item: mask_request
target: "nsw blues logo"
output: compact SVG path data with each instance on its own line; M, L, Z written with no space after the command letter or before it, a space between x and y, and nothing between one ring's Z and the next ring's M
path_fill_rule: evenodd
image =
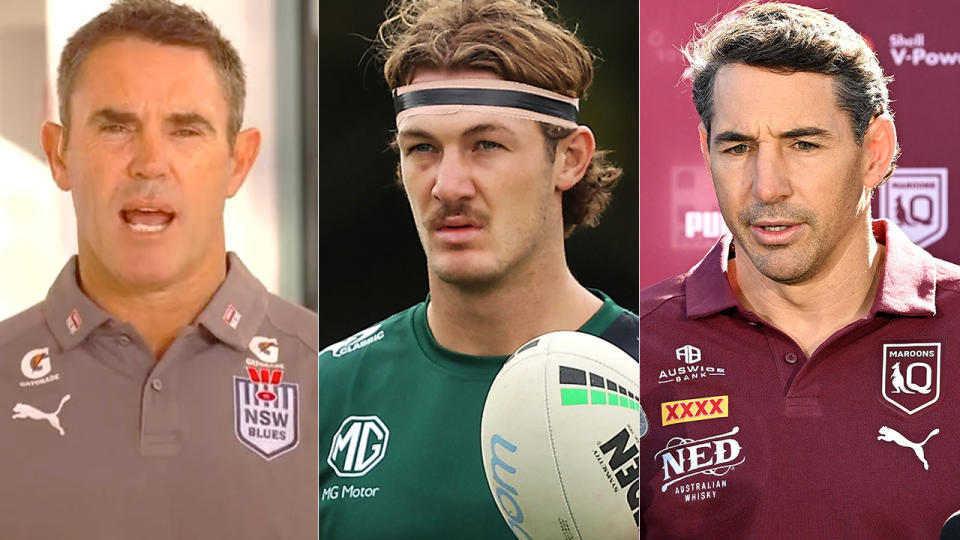
M294 449L299 441L299 402L298 385L294 383L271 384L266 382L255 382L245 378L234 377L235 430L238 440L268 461Z

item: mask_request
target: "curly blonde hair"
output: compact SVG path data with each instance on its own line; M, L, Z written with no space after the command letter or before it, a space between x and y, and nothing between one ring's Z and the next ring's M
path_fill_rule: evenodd
M529 84L575 98L584 98L593 78L595 56L572 32L548 18L547 10L556 11L534 0L394 0L387 9L385 19L378 31L379 54L384 66L384 78L391 89L408 84L418 69L457 70L469 69L490 71L502 79ZM596 226L602 213L610 203L613 189L622 175L622 170L607 159L609 151L597 150L579 183L562 195L564 232L568 236L579 226ZM547 159L552 161L559 141L573 133L574 129L538 122L545 139Z

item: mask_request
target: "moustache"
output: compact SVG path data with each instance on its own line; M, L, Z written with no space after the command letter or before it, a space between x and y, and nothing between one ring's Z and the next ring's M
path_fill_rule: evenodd
M738 221L745 226L749 226L753 223L759 221L785 221L793 223L799 223L804 222L814 226L818 221L816 215L807 209L788 205L783 203L767 204L760 203L749 206L740 211L738 215Z
M476 209L465 203L449 204L444 204L430 213L425 221L430 229L437 229L442 227L445 220L451 217L462 217L479 226L485 225L488 219L487 214Z

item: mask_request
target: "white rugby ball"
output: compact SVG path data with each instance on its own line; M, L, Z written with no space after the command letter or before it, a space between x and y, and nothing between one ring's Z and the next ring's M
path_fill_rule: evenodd
M519 539L635 540L638 536L640 411L638 402L639 366L627 353L599 337L577 332L553 332L527 342L508 360L493 382L482 413L481 436L483 459L488 484L504 519Z

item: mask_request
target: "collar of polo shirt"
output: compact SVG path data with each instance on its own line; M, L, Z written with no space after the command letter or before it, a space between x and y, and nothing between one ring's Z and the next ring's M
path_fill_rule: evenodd
M424 114L439 115L455 114L462 111L470 111L507 116L547 123L569 128L578 127L579 99L571 97L520 82L489 79L453 79L417 83L396 88L393 92L397 128L410 117Z

